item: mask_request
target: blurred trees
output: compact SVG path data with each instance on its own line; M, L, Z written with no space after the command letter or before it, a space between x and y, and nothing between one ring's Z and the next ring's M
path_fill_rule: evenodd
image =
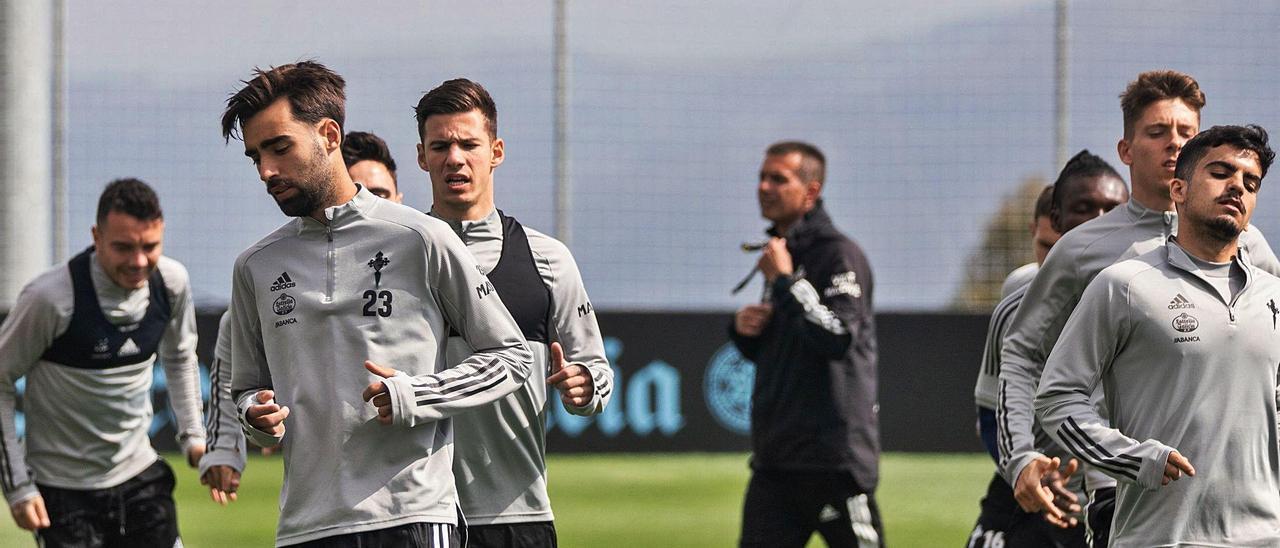
M972 252L968 261L964 280L950 306L952 311L989 313L999 301L1001 285L1007 275L1016 268L1035 260L1031 232L1035 201L1047 183L1039 177L1032 177L1024 180L1015 191L1005 196L995 216L988 222L981 245Z

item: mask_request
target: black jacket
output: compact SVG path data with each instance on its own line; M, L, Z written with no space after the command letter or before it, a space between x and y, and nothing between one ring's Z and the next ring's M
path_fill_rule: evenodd
M873 491L877 483L879 451L876 341L872 308L872 276L870 266L858 245L837 230L820 202L785 234L795 271L791 278L779 277L766 292L773 305L773 316L759 337L741 337L730 327L731 338L742 354L757 365L752 401L752 469L765 470L848 472L863 490Z

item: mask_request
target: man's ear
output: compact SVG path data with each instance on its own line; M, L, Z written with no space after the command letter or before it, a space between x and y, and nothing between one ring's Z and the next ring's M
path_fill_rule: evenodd
M425 172L429 172L426 156L426 150L423 144L420 142L416 144L417 158L417 162L419 167Z
M491 168L495 168L502 163L505 157L504 146L504 141L500 138L495 138L492 144L492 155Z
M815 206L821 192L823 183L816 180L806 182L806 197L806 209L810 209Z
M1131 166L1133 161L1131 150L1131 146L1129 142L1126 138L1122 138L1117 143L1117 153L1122 162L1127 166Z
M326 153L331 153L341 148L343 137L341 129L336 121L326 117L319 122L318 130L323 140Z
M1176 177L1171 180L1169 192L1170 192L1170 197L1175 204L1183 204L1186 202L1188 186L1187 182Z

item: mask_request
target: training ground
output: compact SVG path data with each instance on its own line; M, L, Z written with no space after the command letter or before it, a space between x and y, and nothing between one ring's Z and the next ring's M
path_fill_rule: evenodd
M742 499L749 473L746 454L549 455L550 489L561 546L568 548L725 547L736 546ZM990 458L983 454L914 454L890 453L882 458L882 481L877 493L885 523L886 539L892 547L963 546L979 510L977 504L994 469ZM176 455L165 456L178 474L176 496L183 542L189 548L273 546L282 463L279 457L252 457L240 489L239 500L225 508L212 503L193 470L186 467ZM34 546L32 535L17 528L9 517L0 528L0 547ZM824 546L816 536L809 546Z

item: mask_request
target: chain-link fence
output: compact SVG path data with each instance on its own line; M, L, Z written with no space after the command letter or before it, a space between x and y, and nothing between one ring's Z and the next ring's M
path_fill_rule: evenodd
M876 273L876 305L881 310L943 309L955 303L972 263L991 255L981 243L1031 247L1028 239L987 237L994 216L1028 179L1054 179L1054 5L1048 1L985 0L958 3L837 1L567 3L572 247L598 309L732 309L748 299L728 293L755 260L737 247L763 235L754 192L763 149L774 140L799 138L817 143L829 157L827 206L838 224L864 247ZM166 252L188 265L198 294L206 301L226 301L233 257L283 221L236 141L224 145L217 126L224 100L254 68L315 57L344 75L349 83L347 129L377 132L391 144L408 204L426 209L431 201L427 176L414 165L415 130L411 107L424 91L451 77L466 76L486 85L498 103L507 159L495 176L498 207L549 233L553 228L554 195L552 2L453 3L449 2L222 2L208 5L130 1L109 3L70 1L67 11L69 227L72 250L86 244L98 192L110 178L136 175L159 188L167 216ZM1115 154L1121 121L1117 95L1139 71L1172 67L1197 76L1209 98L1202 125L1250 122L1280 129L1280 4L1228 0L1223 2L1090 0L1070 3L1069 153L1089 147L1127 173ZM1255 223L1272 234L1280 230L1280 194L1264 190ZM12 231L1 236L10 243L23 237Z

